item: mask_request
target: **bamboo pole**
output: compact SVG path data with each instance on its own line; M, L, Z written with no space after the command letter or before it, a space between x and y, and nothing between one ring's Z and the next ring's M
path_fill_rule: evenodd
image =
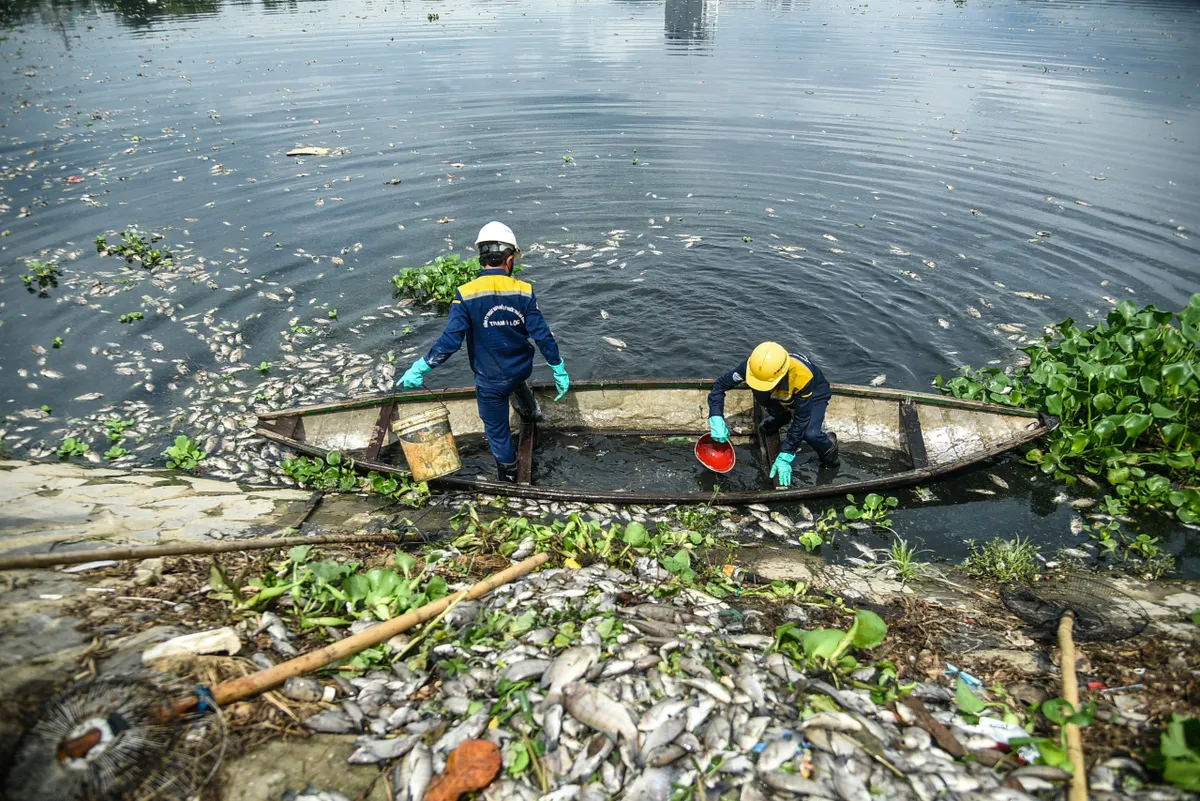
M279 686L289 678L309 673L335 661L351 656L435 617L450 605L464 599L475 599L532 571L546 562L549 557L545 553L536 555L487 578L468 588L390 620L379 623L364 631L319 649L242 678L225 682L213 688L212 695L218 705L224 705ZM196 696L191 696L175 705L177 714L189 711L197 702Z
M1060 664L1062 691L1062 696L1071 706L1073 713L1079 712L1078 686L1076 672L1076 654L1072 634L1074 619L1074 613L1068 611L1061 616L1058 629L1058 641L1060 649ZM1069 801L1088 801L1086 767L1084 763L1081 732L1078 726L1072 723L1066 723L1065 730L1068 756L1074 766L1069 791Z
M305 545L347 544L371 542L385 543L422 542L424 538L400 534L377 533L373 534L338 534L284 537L270 537L219 542L181 543L156 546L140 546L58 553L30 554L0 559L0 570L39 568L83 563L102 560L126 561L166 556L184 556L236 552Z

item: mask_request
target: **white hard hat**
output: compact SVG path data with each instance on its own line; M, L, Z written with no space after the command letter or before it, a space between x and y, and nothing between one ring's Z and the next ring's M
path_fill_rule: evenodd
M515 235L510 227L498 221L492 221L483 226L480 230L475 243L477 247L485 242L497 242L510 245L516 250L520 251Z

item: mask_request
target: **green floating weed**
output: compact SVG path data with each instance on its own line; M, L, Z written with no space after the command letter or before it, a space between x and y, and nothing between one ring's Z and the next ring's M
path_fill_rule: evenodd
M885 497L875 493L871 493L866 496L861 507L857 506L853 495L846 496L850 503L843 509L843 514L846 519L852 521L859 520L869 524L890 527L892 523L891 515L892 511L899 503L898 498L891 496Z
M125 324L142 320L144 319L144 315L141 311L136 311L120 315L119 323Z
M1194 454L1200 450L1200 312L1200 292L1178 313L1147 306L1140 309L1129 299L1121 303L1096 325L1080 329L1071 318L1051 327L1043 341L1022 349L1030 363L1015 370L961 368L962 374L947 381L938 375L933 384L949 395L1041 410L1059 418L1059 427L1049 435L1044 446L1030 450L1025 457L1045 473L1068 483L1090 476L1105 479L1114 492L1106 501L1121 510L1149 507L1172 512L1185 523L1200 522L1200 471Z
M364 478L354 471L354 461L345 457L338 451L331 451L324 458L318 457L299 456L282 461L281 467L285 473L303 487L308 488L344 492L365 491L414 508L423 505L431 495L427 482L415 482L408 476L385 476L371 470Z
M48 287L57 286L57 278L61 275L61 271L56 263L31 258L26 264L29 272L19 276L26 286L32 291L36 289L43 290Z
M148 235L148 243L145 235L132 228L118 233L122 241L117 244L110 244L106 235L97 236L94 240L98 253L102 255L116 255L124 257L128 265L138 264L147 270L160 266L173 266L173 255L169 250L153 248L152 243L165 239L165 235L157 233Z
M114 445L107 450L103 455L105 459L111 460L115 460L127 455L130 453L128 450L118 445Z
M55 336L52 341L52 346L54 349L58 349L62 347L64 343L64 341L61 337Z
M438 257L420 268L406 268L391 279L397 296L412 299L421 304L435 305L444 311L452 304L458 287L479 276L481 269L477 256L464 260L455 254L447 254ZM518 264L514 269L514 275L524 268Z
M195 470L208 455L199 446L184 434L176 437L173 445L161 454L166 458L168 469Z
M67 438L58 449L57 454L63 460L78 456L84 456L90 449L87 443L75 438Z

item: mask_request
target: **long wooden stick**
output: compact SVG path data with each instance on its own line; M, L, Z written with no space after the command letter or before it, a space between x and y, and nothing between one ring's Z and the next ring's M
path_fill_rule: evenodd
M309 673L335 661L352 656L373 645L383 642L411 628L435 617L445 608L461 599L475 599L532 571L546 562L549 556L545 553L536 555L487 578L467 589L433 602L393 619L379 623L364 631L319 649L242 678L225 682L213 688L212 695L218 705L224 705L279 686L289 678ZM186 712L197 703L196 697L192 696L176 705L176 712Z
M1072 633L1074 618L1073 612L1066 612L1060 619L1058 630L1058 638L1061 660L1060 664L1062 691L1062 696L1071 706L1074 712L1079 712L1078 686L1076 672L1076 656ZM1065 729L1068 756L1074 766L1069 793L1069 801L1087 801L1087 778L1083 755L1081 731L1077 725L1067 722Z
M137 560L165 556L197 555L256 550L304 545L375 542L386 543L424 541L418 536L407 536L400 534L377 533L373 534L336 534L309 536L272 537L216 542L194 542L155 546L142 546L57 553L31 554L0 559L0 570L39 568L83 563L104 560Z

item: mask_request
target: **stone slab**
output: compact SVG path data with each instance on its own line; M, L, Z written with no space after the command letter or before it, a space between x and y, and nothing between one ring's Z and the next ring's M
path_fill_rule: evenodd
M202 494L223 494L236 493L240 494L241 490L236 483L196 477L183 477L183 480L190 484L194 492Z

